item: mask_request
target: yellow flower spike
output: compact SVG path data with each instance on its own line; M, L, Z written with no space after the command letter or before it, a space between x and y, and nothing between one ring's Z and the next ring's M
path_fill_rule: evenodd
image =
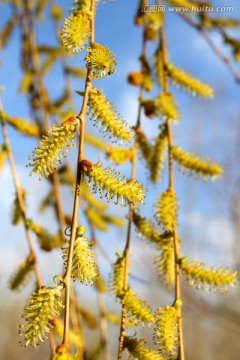
M60 309L65 307L60 299L61 297L62 285L59 285L53 288L42 286L37 292L33 292L30 297L27 304L24 309L24 313L22 316L28 323L20 326L19 334L25 338L20 342L26 346L33 345L37 349L39 346L39 341L43 342L47 338L47 334L52 330L53 326L51 323L52 320L60 315Z
M51 235L46 229L39 225L34 223L31 219L27 219L27 226L31 231L35 233L41 249L48 252L55 248L60 248L63 244L61 235L58 231L55 235Z
M0 171L4 168L5 160L7 159L8 153L8 148L7 150L6 146L2 145L0 145Z
M155 263L156 263L157 267L157 271L160 278L163 279L163 283L170 289L174 287L175 283L175 257L174 250L173 237L171 233L170 233L168 237L164 240L162 242L160 246L161 254L157 256Z
M159 135L155 140L155 144L153 145L152 152L151 156L148 161L148 165L150 172L150 177L151 181L155 183L160 180L161 172L164 166L164 156L166 152L167 148L168 141L167 138L167 134L165 126L164 127L162 131L161 131Z
M148 142L146 136L141 129L137 129L137 133L136 133L138 141L138 146L141 152L141 154L143 158L147 163L150 157L152 152L152 148L150 144Z
M213 290L214 291L219 291L223 293L228 291L228 287L233 286L231 287L236 288L237 276L237 271L233 271L229 269L225 268L225 269L221 267L217 269L213 267L207 269L205 264L196 259L194 262L190 263L188 262L187 258L183 258L180 262L181 271L186 277L186 279L189 285L205 291Z
M84 138L85 141L92 146L100 150L107 151L107 150L109 147L109 145L108 144L97 137L91 134L87 133L85 133Z
M188 152L183 151L180 147L175 146L172 148L172 152L174 160L179 164L181 170L186 173L191 174L195 173L197 178L200 174L204 179L209 178L213 180L218 176L222 174L223 170L219 164L214 162L208 158L202 159L196 154L191 154Z
M154 65L154 67L156 79L160 88L163 88L164 78L164 69L163 56L162 51L161 49L157 49L154 60L155 60Z
M120 144L124 141L130 141L133 135L132 131L128 125L116 111L114 106L109 99L106 99L103 93L94 88L90 91L88 103L89 107L89 113L91 114L91 118L95 123L97 127L102 127L102 133L108 132L116 139L120 139Z
M89 187L93 181L93 192L97 193L98 188L102 197L105 192L105 196L108 202L112 199L114 199L114 203L118 204L119 199L121 199L121 206L126 206L128 203L133 204L143 204L145 196L143 187L136 181L131 180L126 180L124 176L118 176L121 174L110 167L103 168L103 164L99 162L95 164L88 164L86 169L82 168L84 173L89 177ZM88 160L83 160L79 166L85 161L86 162Z
M104 214L99 213L99 210L89 207L84 210L85 215L92 226L103 232L106 232L108 229L108 227L102 216Z
M182 87L185 90L189 92L194 96L201 96L207 98L213 98L213 89L207 84L201 81L189 74L183 70L175 67L171 64L167 64L167 69L168 75L176 86Z
M173 231L177 223L177 213L178 207L175 195L171 190L166 190L168 191L163 192L157 200L154 206L156 219L157 219L160 224L165 230L169 231Z
M162 238L160 233L158 229L156 228L151 220L147 220L146 218L142 218L140 215L135 212L133 214L133 221L136 228L136 231L145 238L152 242L156 244L160 244L162 242Z
M178 325L177 321L178 317L178 311L173 307L166 306L165 309L159 308L156 316L156 327L154 330L154 338L155 342L159 347L159 351L165 359L176 359L177 357L179 344L178 333Z
M154 321L154 315L151 311L150 306L135 293L130 289L129 289L123 294L122 298L122 302L124 305L130 318L129 320L135 324L135 325L140 324L144 327L144 324L152 324Z
M69 150L74 145L73 141L74 137L75 125L65 125L67 126L57 125L53 124L52 128L48 130L48 134L43 136L39 143L39 146L33 151L32 156L28 157L31 162L26 166L34 169L30 172L30 176L35 172L39 177L40 180L44 172L47 177L54 171L57 165L61 164L61 159L65 157Z
M21 264L17 270L11 277L9 282L9 286L12 291L18 291L27 284L28 281L30 276L33 272L33 267L35 260L35 258L33 254L30 254L25 261Z
M123 255L119 253L116 253L117 257L117 259L113 266L113 271L111 275L111 288L115 295L119 298L122 296L123 292L124 277L124 273L125 259Z
M107 206L106 204L105 204L101 201L92 195L89 189L89 186L87 185L83 182L81 182L81 188L80 192L82 196L88 205L93 207L97 209L95 210L101 211L99 212L106 210Z
M85 45L87 45L90 34L90 25L88 16L85 15L84 12L78 11L74 11L69 17L65 19L64 24L61 30L60 37L61 42L63 47L64 47L65 51L70 53L75 54L84 49Z
M17 195L16 193L13 205L11 220L12 225L18 225L22 220L22 215L19 204ZM26 196L27 192L22 188L20 189L21 195L23 199L24 205L26 201Z
M159 114L159 116L161 116L163 120L170 120L175 121L179 120L179 114L178 107L174 99L172 94L168 93L161 93L154 99L155 103L156 109Z
M69 343L77 348L82 347L84 343L84 340L81 334L76 334L73 330L69 329ZM53 327L54 325L54 332L62 339L64 327L61 319L55 319L52 322Z
M159 351L148 349L145 345L146 343L143 339L139 340L135 339L137 338L133 338L126 336L125 335L123 345L129 352L130 353L129 360L165 360L165 358L161 356L158 352Z
M74 280L79 280L85 284L93 285L99 275L98 268L95 261L94 256L93 249L93 245L83 234L81 235L79 234L74 243L74 247L73 254L71 274ZM66 268L69 251L69 247L61 249L63 250L63 258L65 261L65 266Z
M88 67L90 67L92 71L93 77L97 78L100 77L100 78L104 77L104 78L114 73L115 69L115 67L117 64L115 60L114 55L108 48L107 46L104 46L100 44L94 43L93 42L89 48L88 48L86 57L85 58Z
M108 148L106 152L106 155L109 160L117 165L121 165L128 161L131 161L133 157L134 153L134 152L133 148L129 149L122 148L120 147L115 146L110 148Z
M9 116L10 115L5 115L3 119L11 126L16 130L25 135L29 137L38 137L40 133L40 131L39 126L29 121L22 118Z

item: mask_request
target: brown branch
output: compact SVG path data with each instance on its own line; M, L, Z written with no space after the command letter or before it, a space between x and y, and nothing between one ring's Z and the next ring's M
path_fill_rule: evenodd
M196 22L185 14L181 12L177 14L187 23L193 28L197 30L200 33L207 43L216 56L223 62L233 77L236 82L236 83L240 84L240 76L233 66L229 58L222 53L220 49L219 49L211 38L202 26L202 25Z
M79 143L77 165L77 173L75 187L74 202L72 218L71 229L71 233L66 271L63 278L63 281L65 285L65 301L64 324L64 331L62 344L68 347L69 339L69 324L70 304L70 300L71 274L74 243L76 236L76 232L78 224L78 217L79 199L80 193L81 175L81 171L78 163L84 159L84 135L86 115L86 111L88 99L89 92L91 88L91 69L87 68L87 74L85 84L84 95L81 109L77 117L79 121ZM94 15L92 16L90 22L90 29L94 29ZM95 6L95 0L91 0L91 10L94 14ZM94 31L91 31L91 35L90 42L94 42Z
M179 339L179 343L178 360L184 360L184 355L183 332L182 325L181 302L180 275L179 258L180 260L179 242L176 225L173 232L174 245L175 263L175 296L174 305L178 305L176 304L179 303L178 314L178 323ZM172 151L173 143L172 136L171 123L169 119L167 119L167 126L168 148L168 167L169 185L169 189L175 194L174 183L174 177L173 160ZM163 79L163 92L167 94L168 92L168 78L166 70L167 58L167 52L166 48L165 35L163 25L160 29L160 45L164 70Z
M42 281L36 259L36 254L34 249L32 240L29 228L28 229L27 219L24 202L22 194L20 181L19 181L17 173L13 155L11 150L10 143L6 126L3 120L1 123L2 127L2 132L5 146L8 152L8 157L12 176L16 192L17 199L21 214L24 226L26 238L30 254L29 254L34 260L33 267L37 283L38 290L42 285ZM49 335L49 341L52 353L53 355L55 352L55 342L54 337L51 332ZM0 112L2 112L2 106L0 101Z
M128 225L127 231L126 242L123 254L125 259L124 264L124 274L123 293L125 293L128 287L128 281L129 257L130 249L131 233L133 213L134 209L134 205L130 204L129 206ZM132 159L131 178L132 181L135 181L136 177L137 150L138 144L138 130L140 126L141 118L141 114L142 106L140 101L139 104L137 118L135 129L135 134L134 145L135 151ZM127 312L124 303L122 302L121 320L120 327L119 343L118 352L118 360L122 360L123 344L125 335L126 325ZM141 56L144 57L146 54L146 40L143 35ZM141 85L140 91L139 98L141 102L143 95L143 88Z

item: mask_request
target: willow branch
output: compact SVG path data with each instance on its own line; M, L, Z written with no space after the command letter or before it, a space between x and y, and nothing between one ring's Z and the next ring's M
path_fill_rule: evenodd
M240 76L233 66L229 58L223 54L208 34L201 25L201 24L195 22L194 20L183 13L179 13L179 17L180 15L184 20L187 23L193 28L197 30L200 33L207 43L216 56L223 62L233 77L236 82L236 83L240 84Z
M84 133L86 116L86 112L89 92L91 88L91 71L88 67L85 83L84 95L81 109L77 117L79 121L79 133L78 131L79 139L78 155L77 164L77 173L75 187L74 202L71 227L71 232L68 257L66 269L63 279L65 286L65 302L64 325L64 331L62 344L68 347L69 339L69 325L70 303L70 299L71 273L74 243L76 236L76 232L78 224L78 218L79 198L80 194L81 174L79 163L81 161L84 159ZM93 0L91 2L91 10L93 13L90 23L91 35L90 42L94 42L94 31L91 30L94 29L94 19L95 1Z
M133 213L134 209L134 205L130 204L129 207L128 224L126 240L124 251L123 255L125 260L124 263L124 273L123 292L126 292L128 285L128 281L129 257L130 249L131 233ZM135 133L134 147L135 149L134 154L132 159L131 178L132 181L135 181L136 177L137 150L138 144L138 130L140 126L141 118L141 114L142 106L140 101L138 108L137 121L136 120ZM118 360L122 360L123 344L125 335L126 325L126 320L127 314L126 309L124 303L122 303L121 319L120 328L119 342L118 353ZM141 56L145 57L146 53L146 41L143 35ZM141 85L139 97L141 100L143 96L143 88Z
M179 258L180 260L179 242L176 225L173 232L174 243L175 265L175 296L174 305L178 302L181 303L180 275ZM173 145L171 124L169 118L167 121L167 127L168 149L168 168L169 184L169 188L173 193L175 192L174 185L174 177L173 160L172 149ZM165 39L165 35L163 25L160 29L160 45L161 51L164 70L163 79L163 91L168 94L168 78L166 70L167 59L167 55ZM179 345L178 360L184 360L184 351L183 336L182 321L181 306L179 306L178 315Z
M16 192L17 199L20 211L24 226L26 238L31 258L34 259L33 269L34 271L38 289L42 287L42 282L39 270L36 259L36 254L34 249L30 231L27 224L27 219L24 202L22 194L20 181L19 181L17 173L13 155L11 150L10 143L6 126L3 120L1 123L4 142L5 147L8 149L8 157L12 176ZM53 355L55 352L55 343L53 333L49 333L49 341L52 353ZM0 112L2 111L2 107L0 102Z

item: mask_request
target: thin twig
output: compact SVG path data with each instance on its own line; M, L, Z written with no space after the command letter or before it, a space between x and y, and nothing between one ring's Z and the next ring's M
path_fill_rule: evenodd
M211 38L201 25L188 16L182 12L177 14L184 19L184 21L194 28L200 33L214 53L225 65L233 77L236 82L236 83L240 84L240 76L233 66L229 58L222 53L220 49L219 49Z
M75 186L75 190L73 211L71 227L71 233L67 265L65 275L64 273L63 281L65 285L65 301L64 324L64 330L63 339L62 343L66 346L68 346L69 340L69 324L70 302L71 271L74 245L78 223L78 212L80 191L81 177L81 171L78 163L84 159L84 135L86 115L86 111L88 99L89 92L91 88L91 71L88 67L87 74L85 84L84 95L81 109L77 117L79 120L79 143L77 165L77 173ZM91 10L93 13L90 23L91 34L90 43L94 42L94 31L91 29L94 29L94 20L95 0L91 0Z
M175 265L175 297L174 304L178 303L181 304L180 278L180 270L179 263L180 255L179 246L179 242L176 225L174 228L173 235L174 243ZM174 187L174 175L173 162L172 149L173 143L172 136L171 123L169 119L167 121L168 152L168 168L169 184L169 188L173 193L175 192ZM179 306L178 313L178 321L179 341L179 345L178 360L184 360L184 351L183 336L182 323L181 306ZM165 35L163 25L160 29L160 44L163 66L166 70L167 59L167 55L165 39ZM167 94L168 92L168 77L165 69L164 71L163 78L163 92Z
M129 258L130 248L131 234L132 222L134 207L131 203L129 206L128 225L126 240L126 242L123 255L124 255L124 275L123 292L126 292L128 285L128 280ZM134 154L132 159L131 178L132 181L135 181L136 177L137 150L138 144L138 130L140 126L141 118L141 114L142 106L140 101L138 108L137 120L136 122L135 131L134 150L135 148ZM126 325L127 312L123 301L122 304L121 318L120 331L119 339L118 356L118 360L122 360L123 344L125 335ZM145 57L146 53L146 41L143 35L141 56ZM143 95L143 87L141 86L140 90L139 99L142 99Z
M110 360L110 355L108 347L108 327L106 315L106 308L105 297L103 293L101 291L97 290L98 306L99 306L100 320L99 324L100 330L101 348L103 355L103 359L106 360ZM91 231L91 240L94 245L95 246L99 244L97 239L96 236L94 228L92 223L89 220L89 224ZM97 265L99 264L97 254L95 250L95 260Z
M36 259L36 253L35 253L31 236L30 231L27 224L27 219L24 202L22 194L21 185L17 173L13 155L11 150L10 143L6 126L3 120L1 123L2 127L2 132L5 146L8 152L8 156L10 167L15 188L16 192L17 199L20 211L24 226L26 238L30 254L34 261L33 267L37 283L38 290L42 285L42 281ZM56 353L55 352L55 342L54 337L52 333L49 334L49 341L51 349L52 354ZM0 113L2 110L2 106L0 101Z

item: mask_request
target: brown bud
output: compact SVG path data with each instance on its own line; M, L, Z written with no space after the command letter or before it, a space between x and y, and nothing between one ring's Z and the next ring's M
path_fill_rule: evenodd
M60 353L64 354L69 353L69 347L66 345L62 344L58 346L57 345L56 352L56 353Z
M66 120L61 123L61 126L75 125L77 122L77 118L73 116L70 117Z
M131 84L135 86L141 86L143 81L143 77L142 73L135 71L133 71L129 73L127 81Z
M144 112L146 116L151 118L151 117L155 116L156 112L156 108L154 103L155 102L151 100L147 100L143 102L142 105L144 109Z
M90 169L92 168L93 164L88 160L83 160L79 162L79 167L81 172L86 172Z

